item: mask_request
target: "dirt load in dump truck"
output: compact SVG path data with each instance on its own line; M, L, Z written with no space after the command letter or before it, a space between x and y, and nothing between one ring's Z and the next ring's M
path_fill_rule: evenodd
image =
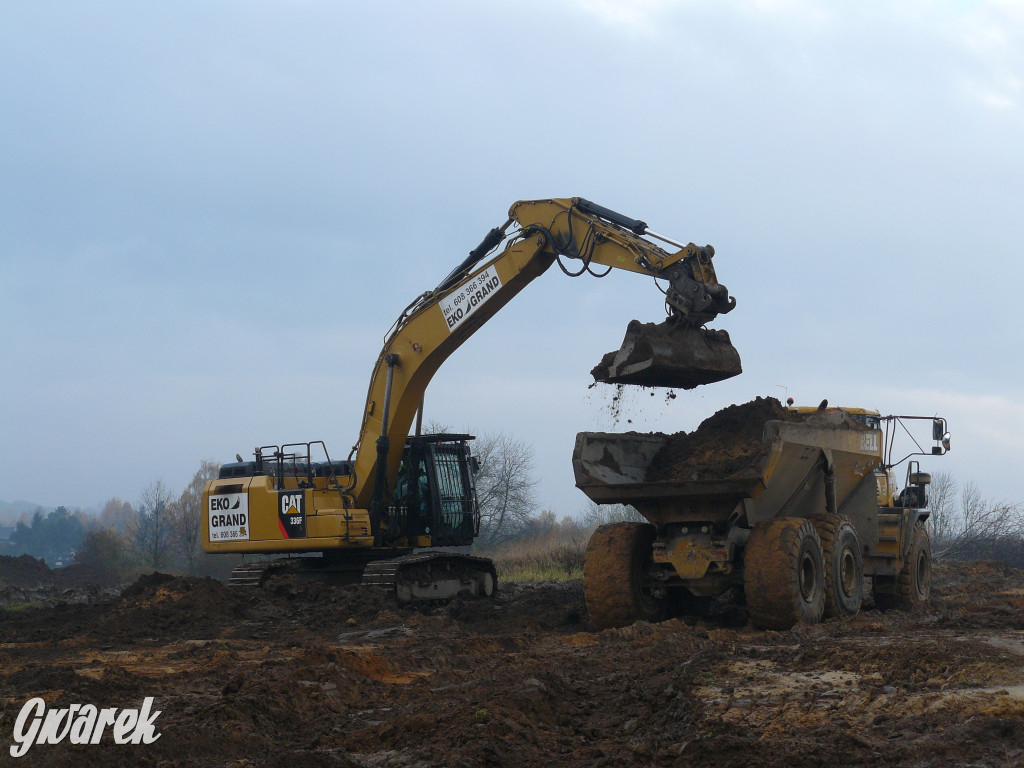
M893 429L924 417L890 416L859 408L785 408L771 397L719 410L691 434L579 433L572 458L576 483L597 504L623 503L635 507L650 523L619 523L600 527L589 541L585 564L585 594L590 617L598 628L621 626L640 619L655 621L677 612L696 610L713 597L741 589L754 625L783 630L797 623L858 614L864 596L864 576L872 577L875 603L880 607L909 607L929 599L931 565L926 488L931 480L915 460L908 461L903 490L897 495L894 468L916 455L943 455L950 446L944 418L929 418L934 446L929 452L919 449L892 463Z

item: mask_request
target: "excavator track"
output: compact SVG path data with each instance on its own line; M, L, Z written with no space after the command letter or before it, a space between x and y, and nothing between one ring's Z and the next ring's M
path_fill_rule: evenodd
M497 590L497 576L493 562L489 559L446 552L421 552L400 557L372 562L363 571L362 584L369 586L379 586L388 590L401 602L410 602L416 600L446 600L461 594L474 596L493 597Z
M316 556L292 556L268 560L244 562L234 568L227 582L229 586L253 588L262 588L271 577L294 574L307 578L333 583L357 583L367 563L367 558L328 558Z
M260 588L271 574L285 570L289 567L289 559L282 560L251 562L244 562L234 568L227 582L228 586Z

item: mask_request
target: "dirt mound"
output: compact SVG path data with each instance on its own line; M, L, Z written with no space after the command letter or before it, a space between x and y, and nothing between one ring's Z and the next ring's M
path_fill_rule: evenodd
M681 432L674 434L655 456L646 473L646 481L682 481L690 479L696 474L703 478L722 479L750 466L767 449L762 443L764 424L770 420L799 421L802 417L784 408L777 399L758 397L748 403L728 406L702 422L694 433Z
M210 578L175 577L159 573L143 576L124 591L116 612L96 627L97 635L113 638L131 637L141 639L174 637L185 638L203 638L220 631L224 626L245 617L252 595L243 590L231 587Z
M381 591L306 582L289 575L264 589L226 587L210 580L148 575L105 604L0 610L0 708L0 732L11 734L23 702L39 694L51 705L139 706L143 696L154 696L160 740L143 745L73 745L67 742L32 747L31 765L50 766L324 766L609 766L696 765L723 766L852 765L932 766L1024 764L1024 637L1024 572L994 563L942 563L934 572L932 604L911 612L864 610L857 618L771 632L706 615L595 632L588 619L580 582L501 585L495 601L456 600L446 604L400 605Z
M144 689L144 684L117 665L88 664L78 671L66 666L52 666L46 663L29 662L3 679L4 686L11 695L17 695L19 691L28 690L38 693L63 694L76 700L95 701L111 700L118 701L139 695Z
M116 585L116 578L109 574L104 573L89 565L74 562L72 565L52 570L53 584L61 589L71 589L93 585L100 586L109 586Z
M145 595L154 595L159 588L164 585L175 580L174 576L155 571L149 574L142 574L137 580L122 591L121 597L125 599L132 599L141 597Z
M52 580L52 572L45 562L25 554L17 557L0 556L0 585L6 585L26 589L34 589L49 585Z

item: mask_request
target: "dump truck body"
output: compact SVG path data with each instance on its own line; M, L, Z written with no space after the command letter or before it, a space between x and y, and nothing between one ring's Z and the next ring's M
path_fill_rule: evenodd
M866 427L839 409L809 416L803 422L765 422L762 446L747 467L721 478L695 467L690 473L683 467L678 470L681 479L648 481L645 476L653 458L666 447L670 436L655 434L579 433L574 451L573 466L577 486L597 504L623 503L635 507L644 517L659 526L699 521L725 527L729 520L742 518L751 526L760 521L780 516L810 517L824 509L826 480L821 463L828 460L832 465L838 511L873 520L877 501L876 469L881 463L881 430ZM867 540L871 538L871 524L863 526Z

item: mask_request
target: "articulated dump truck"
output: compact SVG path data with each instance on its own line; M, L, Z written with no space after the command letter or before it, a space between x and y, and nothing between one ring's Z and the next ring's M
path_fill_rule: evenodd
M926 490L931 479L914 459L908 462L903 490L897 494L893 467L918 454L942 455L950 448L945 420L928 418L935 445L929 452L919 449L892 465L891 456L896 426L921 417L881 416L878 412L852 408L784 408L775 399L761 399L722 410L690 435L579 433L572 461L577 485L597 504L632 505L649 523L624 522L599 527L588 545L585 563L585 595L590 618L601 629L697 610L713 598L731 592L746 602L752 623L764 629L787 629L798 623L856 615L862 606L865 576L871 576L876 607L910 607L929 598L931 558Z

